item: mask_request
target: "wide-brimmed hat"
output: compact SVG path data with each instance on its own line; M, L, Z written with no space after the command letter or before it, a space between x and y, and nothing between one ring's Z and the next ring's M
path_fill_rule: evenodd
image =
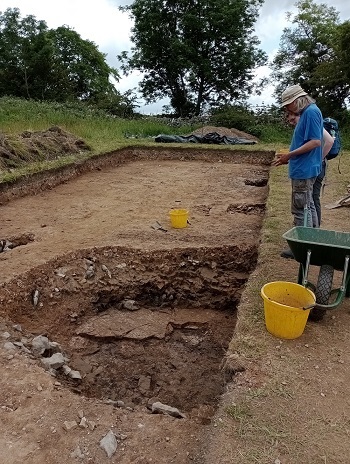
M281 105L282 107L288 105L293 102L293 101L299 97L307 95L307 92L306 92L302 89L300 85L294 85L289 87L282 93L281 100Z

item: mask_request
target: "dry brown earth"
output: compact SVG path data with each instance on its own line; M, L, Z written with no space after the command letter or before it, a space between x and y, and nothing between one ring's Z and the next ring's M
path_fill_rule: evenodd
M1 190L1 238L17 246L0 254L1 346L0 462L11 464L127 463L284 463L346 463L350 452L348 441L350 406L347 386L350 378L347 321L350 309L348 300L318 325L309 324L300 340L280 342L265 331L259 293L262 283L274 279L296 280L297 264L278 258L282 241L280 232L289 228L288 187L284 173L272 172L272 182L267 183L272 152L170 148L159 147L149 149L135 148L109 154L47 174L39 174ZM82 381L70 380L59 368L53 376L42 368L41 356L33 356L31 341L39 333L60 344L69 366L82 374ZM350 218L348 207L325 212L324 227L345 230ZM189 225L183 229L172 229L168 211L176 206L189 209ZM148 406L157 400L179 409L186 417L181 419L161 414L151 414ZM111 430L118 441L117 451L109 459L98 442ZM324 201L336 201L338 192L334 168L329 175ZM282 196L282 204L268 201L264 217L269 187L272 195ZM263 217L269 226L261 235ZM222 370L224 355L228 354L226 369ZM77 421L69 431L66 421ZM17 343L13 349L4 343ZM238 323L234 333L238 304Z

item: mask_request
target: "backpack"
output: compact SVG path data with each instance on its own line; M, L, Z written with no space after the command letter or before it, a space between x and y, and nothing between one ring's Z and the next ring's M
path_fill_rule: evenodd
M326 157L327 160L330 160L338 156L340 152L341 148L341 141L338 123L337 121L329 117L323 119L323 125L325 130L333 137L334 141L333 145Z

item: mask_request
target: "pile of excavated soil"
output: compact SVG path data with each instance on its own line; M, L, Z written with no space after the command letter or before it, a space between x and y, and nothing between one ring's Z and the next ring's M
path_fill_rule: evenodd
M88 151L92 149L81 139L57 126L53 126L45 131L26 131L18 135L7 135L0 133L0 170L9 170L21 167L29 163L52 160L71 154L77 154L83 151ZM246 139L258 142L259 140L250 134L232 128L209 126L205 126L194 131L192 134L201 136L215 132L222 136L245 138Z
M217 132L220 136L235 137L243 138L254 141L259 142L259 139L252 135L248 133L241 131L238 130L234 128L219 127L211 126L203 126L202 128L196 129L193 133L192 131L192 135L203 136L209 133Z
M21 167L29 162L52 160L69 154L73 154L92 149L81 139L76 137L57 126L53 126L45 131L26 131L19 135L15 136L6 136L0 133L0 169L8 169Z

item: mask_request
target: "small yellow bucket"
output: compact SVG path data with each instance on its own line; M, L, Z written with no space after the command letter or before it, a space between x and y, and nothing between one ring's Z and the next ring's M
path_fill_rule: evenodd
M188 216L189 214L188 210L184 209L173 209L169 212L171 224L173 228L183 228L187 227Z
M315 295L310 290L299 284L281 281L266 283L261 290L261 295L264 301L264 309L266 329L274 336L285 339L293 339L297 338L303 334L310 311L310 309L302 309L305 307L309 307L315 304Z

